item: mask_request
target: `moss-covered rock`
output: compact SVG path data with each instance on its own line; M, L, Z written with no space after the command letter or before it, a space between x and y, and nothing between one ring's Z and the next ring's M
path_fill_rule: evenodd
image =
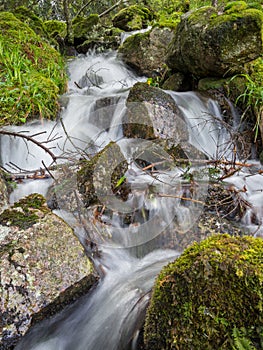
M166 90L179 91L188 91L190 90L190 86L187 77L182 73L178 72L171 75L166 79L162 85L162 89Z
M263 287L263 239L246 236L242 237L233 237L225 235L214 235L200 243L196 243L191 246L173 263L164 268L156 281L147 315L145 330L145 339L146 349L152 350L161 349L180 349L184 350L201 349L213 350L218 349L230 349L237 345L238 338L245 338L259 350L261 346L263 325L262 317Z
M155 138L170 140L174 146L179 142L188 139L188 133L186 125L181 118L181 113L173 98L161 89L156 87L150 86L146 83L136 83L130 91L126 104L127 108L127 112L123 121L123 131L125 137L147 139L157 139Z
M73 35L74 45L77 46L83 44L83 42L89 38L90 33L99 22L99 16L96 14L91 14L87 17L83 17L79 16L74 18L72 22Z
M47 207L44 198L38 194L33 194L21 200L8 210L4 211L0 217L0 260L1 274L0 289L2 305L1 310L0 343L0 349L12 349L18 338L25 334L28 329L33 318L40 319L49 316L58 311L67 304L74 301L76 297L87 292L95 278L87 278L91 271L91 267L88 259L85 255L83 248L74 234L72 229L61 219L51 212Z
M32 29L33 29L35 33L43 37L47 38L48 34L42 20L33 12L27 8L23 6L22 6L15 8L15 9L13 13L17 18L26 24Z
M138 5L134 5L125 8L121 10L116 14L112 20L114 27L127 31L139 30L147 27L154 17L154 12L148 8Z
M49 36L54 38L55 37L58 35L59 35L64 38L66 35L66 23L58 20L48 20L43 23L46 31L49 35Z
M27 119L38 118L38 117L51 119L56 117L59 110L58 99L58 95L65 91L66 85L65 83L66 79L64 60L57 51L41 38L26 24L17 19L13 14L6 12L0 12L0 19L0 79L2 83L0 86L1 102L1 114L0 125L24 123Z
M86 40L81 44L76 47L77 52L85 54L86 53L90 50L94 49L100 52L102 52L108 50L117 50L120 45L121 41L121 35L122 31L119 29L113 27L109 27L105 28L105 26L98 24L98 26L96 26L96 30L91 31L88 35L88 39Z
M120 56L124 62L132 68L136 70L139 75L144 75L150 77L158 75L162 75L166 69L165 61L168 47L172 40L174 36L173 31L168 28L161 28L155 27L150 31L143 33L139 33L129 37L118 50Z
M124 176L128 168L128 164L120 150L119 146L115 143L111 141L103 150L99 152L90 160L82 161L80 170L79 170L77 175L78 189L82 195L84 204L88 207L94 204L110 205L111 201L115 195L123 199L126 199L129 192L129 187L127 187L125 181L118 186L117 185L120 179Z
M242 3L241 10L229 13L230 9L234 11L232 6L220 15L214 7L204 7L188 13L183 16L179 25L177 26L176 35L171 45L167 60L167 64L172 69L187 73L191 73L198 77L217 76L228 76L242 72L244 64L257 58L262 55L262 43L263 13L259 10L248 8Z

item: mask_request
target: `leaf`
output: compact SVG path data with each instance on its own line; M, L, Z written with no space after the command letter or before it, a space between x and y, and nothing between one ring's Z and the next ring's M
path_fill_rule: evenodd
M115 188L119 187L123 182L124 184L125 179L126 181L126 176L125 175L121 177L118 181L115 187Z

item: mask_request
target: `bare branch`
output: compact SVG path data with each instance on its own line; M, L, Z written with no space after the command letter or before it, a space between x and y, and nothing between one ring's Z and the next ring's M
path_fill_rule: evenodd
M122 3L122 0L119 0L118 2L108 9L104 11L104 12L99 15L100 18L106 15L116 8L117 7Z
M11 131L3 130L4 129L0 130L0 134L3 135L14 137L18 137L33 143L37 145L37 146L41 148L47 153L48 153L53 160L54 162L58 159L57 158L53 152L47 147L45 146L40 142L35 139L34 138L34 137L26 135L21 133Z

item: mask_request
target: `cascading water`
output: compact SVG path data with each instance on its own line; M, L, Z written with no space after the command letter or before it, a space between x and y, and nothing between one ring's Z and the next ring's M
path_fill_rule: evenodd
M17 345L16 350L118 350L137 349L137 338L144 319L145 310L155 278L163 265L180 255L180 250L157 250L140 258L134 257L130 248L144 245L163 231L177 229L184 232L189 228L188 221L193 225L200 212L192 202L182 208L180 198L183 190L179 180L183 170L174 166L168 171L159 172L158 176L153 177L142 171L134 164L130 164L126 176L132 187L132 193L123 207L124 212L135 208L138 213L138 221L128 227L117 213L107 217L105 212L103 223L90 223L89 212L85 218L87 226L81 229L75 215L62 210L58 211L75 229L84 247L86 238L94 240L100 252L100 257L96 257L94 263L99 266L104 275L98 285L91 294L83 297L73 305L67 308L60 314L35 326ZM30 135L43 131L47 132L36 137L41 141L49 139L55 155L59 157L59 162L71 161L79 157L87 157L99 151L112 141L116 141L123 153L129 161L132 155L133 142L123 138L121 125L122 117L125 111L125 101L130 87L136 82L146 79L137 77L118 60L115 53L97 55L93 54L79 57L69 62L69 92L61 98L66 106L62 113L62 122L34 122L22 128ZM184 116L189 132L189 142L210 157L224 156L226 158L231 156L230 137L226 129L219 123L220 111L216 103L208 99L201 98L194 92L181 93L167 92L174 98ZM48 154L33 145L31 150L22 140L1 137L1 161L4 166L11 163L20 168L30 170L37 169L43 165L50 166L53 162ZM249 191L243 195L259 196L262 202L262 175L259 187L255 188L254 181L243 174ZM16 200L32 191L27 186L30 182L19 187L12 200ZM46 189L41 188L41 180L38 187L32 190L45 194ZM157 196L149 191L153 187L161 196ZM203 196L200 184L200 196L196 202ZM13 129L21 133L21 127ZM102 107L104 112L98 112ZM86 246L87 252L91 248Z

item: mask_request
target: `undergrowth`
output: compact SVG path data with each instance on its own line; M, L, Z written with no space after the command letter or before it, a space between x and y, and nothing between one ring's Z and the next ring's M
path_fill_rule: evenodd
M20 21L12 13L2 12L0 16L0 99L1 107L0 126L8 124L20 124L25 122L29 119L40 118L54 119L57 115L59 108L58 101L58 94L65 92L66 82L66 78L64 60L57 51L41 38L31 29L27 25Z

